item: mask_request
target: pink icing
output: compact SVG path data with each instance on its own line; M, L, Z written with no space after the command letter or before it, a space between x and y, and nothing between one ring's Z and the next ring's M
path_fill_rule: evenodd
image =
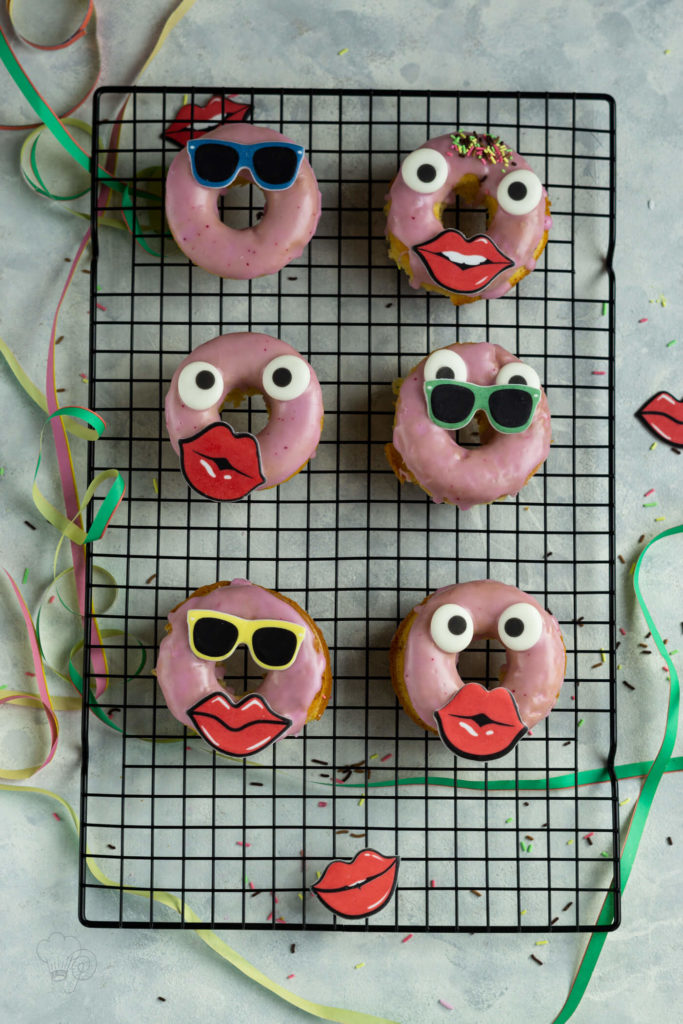
M480 196L496 196L498 186L506 173L517 170L534 170L518 153L512 151L510 165L506 168L503 163L491 164L474 156L464 157L452 148L450 133L427 141L421 148L433 149L445 155L451 169L446 181L440 189L430 194L420 194L407 185L400 170L389 189L386 231L405 244L409 248L410 282L413 288L435 283L422 261L412 248L429 240L444 229L434 211L435 204L454 202L453 189L466 174L475 175L480 181ZM485 299L497 298L509 290L511 277L521 268L528 268L532 257L550 223L546 215L546 190L543 188L542 198L534 210L523 216L508 213L499 205L486 233L514 264L483 289L478 297Z
M506 651L506 672L502 683L491 681L490 689L502 684L513 693L522 719L529 729L548 715L556 702L564 678L565 662L565 649L557 620L541 607L534 598L513 586L490 580L483 580L441 588L416 608L404 651L404 681L413 708L428 729L436 732L433 713L446 705L464 684L458 672L458 654L445 653L434 643L430 631L430 622L435 611L444 604L455 603L469 609L474 623L474 640L485 638L498 638L497 623L500 616L510 605L524 601L534 606L542 615L543 631L537 643L527 651Z
M179 438L190 437L213 422L220 421L220 409L226 395L234 388L242 389L253 388L263 392L262 381L263 371L271 360L280 355L293 355L305 362L298 352L285 342L265 334L236 333L217 337L205 343L188 355L175 371L165 402L166 424L173 449L179 453ZM311 378L306 391L297 398L285 401L268 398L270 413L268 423L257 436L265 481L259 489L275 486L292 476L314 455L320 438L323 409L321 388L312 367L309 363ZM215 405L206 410L196 411L183 404L178 393L178 377L185 366L196 360L211 363L221 372L225 385L222 397Z
M423 386L425 357L402 382L396 408L393 443L409 472L437 503L447 501L465 510L477 504L484 504L506 495L515 495L539 464L544 462L550 450L551 422L546 396L543 391L530 426L523 433L509 434L495 432L491 440L473 449L458 447L455 433L438 426L429 419ZM519 359L500 346L482 342L474 344L454 344L447 347L461 356L467 365L469 383L492 385L501 366ZM409 479L408 475L402 472L401 479ZM471 423L465 430L473 429Z
M188 258L211 273L227 278L248 279L275 273L301 254L315 232L321 212L321 197L313 170L304 156L296 180L288 189L265 192L266 202L264 215L256 225L242 230L231 228L220 219L217 203L219 195L227 193L228 189L211 189L198 184L192 176L189 155L185 147L174 159L169 169L166 182L166 217L175 241ZM266 141L293 141L271 129L246 123L227 123L201 137L248 144ZM237 180L252 181L250 172L241 170Z
M326 652L317 645L307 622L292 605L269 591L246 580L237 579L206 594L190 598L167 616L172 629L161 641L156 668L156 676L169 709L176 719L190 728L195 728L186 712L203 698L218 691L227 692L234 700L238 697L233 688L221 683L224 663L207 661L197 658L190 649L188 638L187 613L193 609L208 609L231 613L247 619L269 618L283 620L306 626L306 634L293 664L289 669L267 672L260 686L249 692L258 692L276 713L291 719L293 724L279 738L297 735L305 725L309 709L321 688L327 665Z

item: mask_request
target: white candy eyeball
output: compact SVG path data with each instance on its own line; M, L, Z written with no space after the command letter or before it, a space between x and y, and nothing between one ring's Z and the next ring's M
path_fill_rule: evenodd
M263 372L262 381L263 389L268 396L276 400L287 401L297 398L305 392L310 382L311 372L309 366L303 359L293 355L281 355L268 363Z
M504 365L497 374L495 383L498 385L507 384L518 384L540 389L541 385L539 376L535 370L530 366L522 362L509 362Z
M448 177L449 167L447 160L442 154L431 148L422 148L413 152L406 157L401 166L402 177L407 186L418 193L428 194L438 191L445 183Z
M177 385L180 399L185 405L194 410L201 411L208 409L221 400L225 387L222 376L215 366L207 362L197 360L186 365L179 374Z
M441 606L433 614L430 624L430 630L433 641L441 650L447 653L458 653L464 650L471 642L475 631L471 614L467 609L459 605L450 603Z
M498 621L498 632L501 643L511 651L526 651L533 647L541 637L543 629L543 620L540 612L533 605L523 602L512 604L503 612Z
M467 382L467 365L461 356L448 348L434 351L426 361L424 368L424 377L425 381L441 379L453 380L461 382Z
M521 169L504 175L498 187L496 198L503 210L512 215L526 215L534 210L542 198L543 188L539 179L531 170Z

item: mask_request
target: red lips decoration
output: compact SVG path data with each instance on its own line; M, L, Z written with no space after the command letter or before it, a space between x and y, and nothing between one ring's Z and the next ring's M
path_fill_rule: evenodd
M221 421L210 425L191 437L179 440L182 473L190 486L204 496L214 501L231 501L240 499L265 482L262 470L258 439L250 433L236 433L228 423Z
M367 917L382 910L393 896L397 882L397 875L400 857L386 857L373 849L361 850L351 861L338 860L330 862L320 879L310 888L327 909L339 916L352 919Z
M204 698L186 712L200 735L215 749L235 757L244 757L262 750L274 742L292 724L291 720L274 712L263 697L258 694L247 694L236 702L221 691Z
M251 105L233 102L229 97L224 99L219 96L213 96L204 107L194 104L186 104L180 108L170 126L164 130L163 135L171 142L182 148L191 139L201 136L207 131L227 121L245 121ZM207 122L214 122L203 128L193 128L192 125L202 121Z
M497 687L490 691L480 684L469 683L464 685L446 705L433 713L440 737L445 745L455 754L474 760L492 760L503 756L511 750L527 731L526 725L522 722L515 699L510 691L504 687Z
M646 425L657 437L674 445L683 445L683 400L676 400L670 393L663 391L650 398L636 413Z
M447 290L464 294L474 294L484 289L503 271L515 264L498 247L489 236L481 234L468 238L461 232L455 229L447 229L426 242L414 247L414 250L423 262L435 282ZM459 263L445 253L456 253L464 257L465 261ZM465 262L469 258L480 258L481 262L472 265Z

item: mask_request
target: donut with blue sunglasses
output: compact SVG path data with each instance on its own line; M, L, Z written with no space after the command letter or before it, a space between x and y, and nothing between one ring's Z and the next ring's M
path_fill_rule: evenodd
M229 122L189 142L174 158L167 175L165 202L167 223L179 248L196 265L217 276L233 279L250 279L276 273L300 256L316 230L321 210L321 197L315 175L305 155L304 147L272 129L247 123ZM251 226L240 229L222 220L218 201L233 187L252 184L262 191L265 199L263 215Z

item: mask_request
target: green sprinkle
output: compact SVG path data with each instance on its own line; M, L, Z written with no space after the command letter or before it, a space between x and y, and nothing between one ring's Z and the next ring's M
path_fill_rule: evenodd
M669 655L671 656L675 655L679 653L679 651L678 649L674 649L676 650L669 651Z
M580 727L583 725L584 721L584 719L583 718L578 721L578 727Z
M657 443L656 441L652 443L649 450L652 451L657 448Z
M358 802L358 805L359 807L363 806L363 805L365 801L365 797L361 797Z
M532 845L530 842L527 846L527 851L525 852L530 853L532 850Z
M617 665L617 670L621 670L623 667L622 663Z
M321 872L320 871L316 871L317 880L319 880L321 876Z
M376 753L375 753L370 756L370 759L376 759L379 755Z
M361 962L354 965L354 969L359 969L365 966L365 962Z
M507 819L506 819L505 823L511 823L513 820L513 818L511 817Z
M22 584L26 584L27 581L29 576L29 569L27 566L24 571L22 580Z
M607 303L603 301L602 306L602 316L605 316L607 312Z
M657 506L657 502L650 502L648 503L644 503L642 507L648 508L651 507L655 507Z
M3 476L4 476L5 471L5 467L3 466L1 467L0 468L0 477Z
M677 343L677 339L673 339L667 343L666 347L671 347Z
M344 48L339 51L338 52L338 56L342 56L348 53L349 52L348 48Z
M610 853L606 851L602 851L600 855L601 857L606 858L610 857Z
M570 840L566 842L568 843L565 845L573 845L574 841L575 840L571 839Z

